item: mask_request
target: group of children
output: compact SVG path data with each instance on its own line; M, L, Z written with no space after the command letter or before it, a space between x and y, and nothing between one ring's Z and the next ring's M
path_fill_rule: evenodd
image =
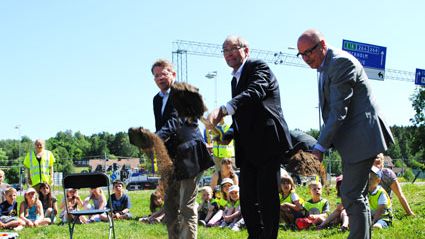
M292 179L289 175L284 175L281 179L280 187L281 199L281 220L286 228L302 230L314 226L318 229L323 229L333 226L340 225L340 230L344 231L349 229L349 218L345 209L341 201L340 187L343 179L342 175L336 178L336 187L337 197L335 210L330 214L330 206L328 200L322 198L322 183L315 181L311 182L308 187L311 196L311 200L305 201L295 192L295 185ZM368 197L371 213L371 219L373 228L386 228L391 225L393 216L391 199L386 192L380 185L382 174L381 170L373 165L369 177Z
M0 229L12 229L18 231L25 227L33 227L49 225L54 223L58 210L58 205L57 200L52 194L50 186L46 183L42 183L38 185L39 191L31 187L26 190L24 194L24 199L20 204L18 213L17 190L3 183L4 172L0 169ZM84 209L102 209L112 204L112 214L115 219L129 219L132 217L129 211L130 205L129 197L124 192L123 188L124 184L120 181L113 182L113 190L114 192L109 200L107 200L101 188L92 188L88 197L83 201L78 194L78 189L67 189L66 194L67 200L62 200L59 207L62 210L59 216L62 223L75 219L66 212L68 211ZM77 219L80 223L87 223L99 221L108 221L107 214L99 214L93 215L88 218L81 216Z
M308 186L311 198L306 201L296 193L296 187L292 178L288 175L282 175L280 185L281 221L286 229L301 230L314 226L318 229L323 229L331 226L340 225L340 230L345 232L349 227L349 218L341 202L340 188L343 179L342 175L336 178L336 208L331 214L329 201L322 197L322 183L313 180ZM52 194L50 186L45 183L40 184L38 193L33 187L26 190L18 212L17 191L3 182L4 172L0 169L0 187L1 191L0 204L0 229L12 229L19 230L25 227L33 227L53 224L58 211L57 200ZM230 178L223 178L218 186L213 189L209 185L201 188L201 202L198 207L198 218L199 224L208 227L230 228L231 230L238 231L244 227L244 221L241 214L239 198L239 186L234 184L234 180ZM118 180L113 182L113 193L110 199L106 198L101 188L92 188L88 197L84 201L79 197L77 189L66 189L67 200L62 200L58 209L62 210L59 217L63 223L75 219L67 214L66 206L69 211L83 209L102 209L111 205L114 219L131 219L130 206L130 199L124 192L124 183ZM392 201L386 192L379 184L381 180L382 171L373 165L369 177L369 202L374 228L386 228L392 224ZM138 220L145 223L158 223L162 222L165 214L163 206L164 202L158 191L153 191L150 200L150 206L151 214L145 217ZM109 220L105 213L88 217L81 216L77 219L81 223L86 223Z

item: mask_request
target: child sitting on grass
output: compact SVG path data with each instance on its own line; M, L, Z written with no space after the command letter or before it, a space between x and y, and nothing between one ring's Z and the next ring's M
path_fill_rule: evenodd
M381 180L382 175L382 171L378 168L374 166L372 166L371 172L369 176L369 192L368 197L371 211L373 228L379 228L377 229L388 228L392 223L392 205L391 200L387 193L379 184Z
M165 214L164 205L164 201L162 196L158 188L151 194L150 199L150 208L151 214L148 216L143 217L138 220L143 223L154 224L162 222L164 218Z
M29 227L34 227L51 224L50 223L50 218L45 218L44 215L42 204L38 198L38 194L37 194L35 189L34 188L30 188L25 192L24 196L24 200L20 205L20 219L24 221L25 225Z
M203 225L205 225L205 220L208 214L209 208L211 205L212 196L213 192L211 187L210 186L206 186L202 188L201 187L200 191L202 195L201 196L202 203L198 206L198 224Z
M113 189L114 193L111 196L106 206L108 209L112 204L112 210L113 218L116 219L131 219L132 215L129 211L131 205L130 204L130 200L128 196L128 195L123 192L124 183L119 180L117 180L113 182ZM108 218L106 214L101 214L99 218L103 221L108 221Z
M40 183L40 187L39 198L43 206L44 215L46 218L50 218L52 224L53 222L54 224L55 218L56 216L58 211L57 200L54 196L52 196L50 185L46 183Z
M290 176L288 174L281 176L280 187L280 193L281 191L280 200L280 216L283 221L291 228L295 228L295 219L305 217L305 214L303 206L304 200L298 196L298 195L295 191L295 184Z
M223 219L220 226L221 228L226 227L227 227L235 231L240 231L241 227L244 223L242 216L240 207L239 194L239 187L238 185L234 185L229 188L229 198L228 203L225 210L224 211L223 215Z
M340 188L342 183L343 176L341 175L336 178L336 193L337 191L336 209L317 227L320 229L326 228L329 225L337 225L341 223L340 231L345 231L348 229L349 223L349 219L346 211L341 201L341 192Z
M18 231L22 229L25 224L24 222L17 217L17 204L16 199L17 193L16 189L15 189L11 187L4 192L6 200L1 203L0 206L0 229L13 229Z
M65 200L63 199L60 205L60 209L62 210L59 217L61 218L62 224L67 222L70 221L74 220L74 218L70 216L72 215L67 214L67 211L65 207L67 207L69 212L76 210L83 207L83 203L78 193L77 189L69 188L67 190L66 188L66 193L67 201L66 199L67 204L65 204ZM80 216L77 221L77 222L82 223L87 223L87 218L84 216Z
M103 192L103 190L99 187L95 188L91 188L90 191L90 196L85 199L83 205L84 209L88 210L99 209L105 209L107 201L106 197ZM94 214L96 215L91 215L88 219L88 223L95 222L99 222L100 220L100 215L102 214ZM102 215L106 216L105 214ZM91 201L92 203L89 202Z
M307 214L307 217L301 218L296 219L296 225L300 230L309 228L311 225L318 225L325 221L330 209L329 208L329 202L325 199L321 197L322 193L322 184L317 181L312 181L309 185L310 193L312 198L304 203L304 208Z
M5 178L5 174L3 170L0 169L0 203L6 200L5 193L6 190L11 187L9 184L3 182Z
M229 178L224 178L221 183L221 198L217 200L217 205L219 208L218 210L207 223L207 226L211 227L215 226L219 226L221 221L223 217L224 210L227 205L229 201L229 190L232 185L233 187L233 180Z

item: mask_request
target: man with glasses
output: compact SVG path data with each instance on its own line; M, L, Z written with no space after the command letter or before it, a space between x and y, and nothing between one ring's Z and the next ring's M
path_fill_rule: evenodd
M342 158L344 179L341 186L342 202L348 213L350 220L350 233L348 238L371 238L370 211L366 195L369 171L377 155L387 150L389 144L393 142L392 134L378 112L368 82L368 78L362 66L358 60L346 52L328 46L324 37L320 32L312 28L304 32L298 39L298 54L313 69L317 69L319 78L319 99L324 125L321 130L318 140L314 147L313 153L322 162L324 152L333 146L340 154Z
M233 119L232 127L234 135L228 136L227 141L234 139L236 165L240 168L240 195L241 211L247 227L250 238L277 238L279 218L279 204L278 187L280 158L286 150L292 147L289 131L282 112L278 82L268 65L264 61L249 59L249 45L242 37L230 36L225 39L222 50L226 63L233 69L232 76L232 99L226 104L212 111L208 118L215 126L225 115L231 115Z

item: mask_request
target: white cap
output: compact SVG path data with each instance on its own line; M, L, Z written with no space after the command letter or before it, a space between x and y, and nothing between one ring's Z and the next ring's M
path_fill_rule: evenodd
M232 186L234 184L232 179L230 178L223 178L221 184L220 183L221 186L227 183L230 183Z
M229 188L229 193L233 191L238 191L239 193L239 186L238 185L234 185Z

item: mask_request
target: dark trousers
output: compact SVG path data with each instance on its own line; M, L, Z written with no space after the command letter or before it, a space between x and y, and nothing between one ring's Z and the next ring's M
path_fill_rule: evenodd
M278 191L278 184L280 173L279 161L273 159L260 166L256 166L248 162L242 162L240 166L240 195L241 211L246 224L249 236L248 239L272 239L277 238L278 232L280 207Z
M368 184L369 174L375 158L374 157L354 163L350 163L343 161L343 180L341 186L341 194L342 202L347 212L350 222L350 233L348 237L350 239L371 239L371 214L367 196L368 192Z

